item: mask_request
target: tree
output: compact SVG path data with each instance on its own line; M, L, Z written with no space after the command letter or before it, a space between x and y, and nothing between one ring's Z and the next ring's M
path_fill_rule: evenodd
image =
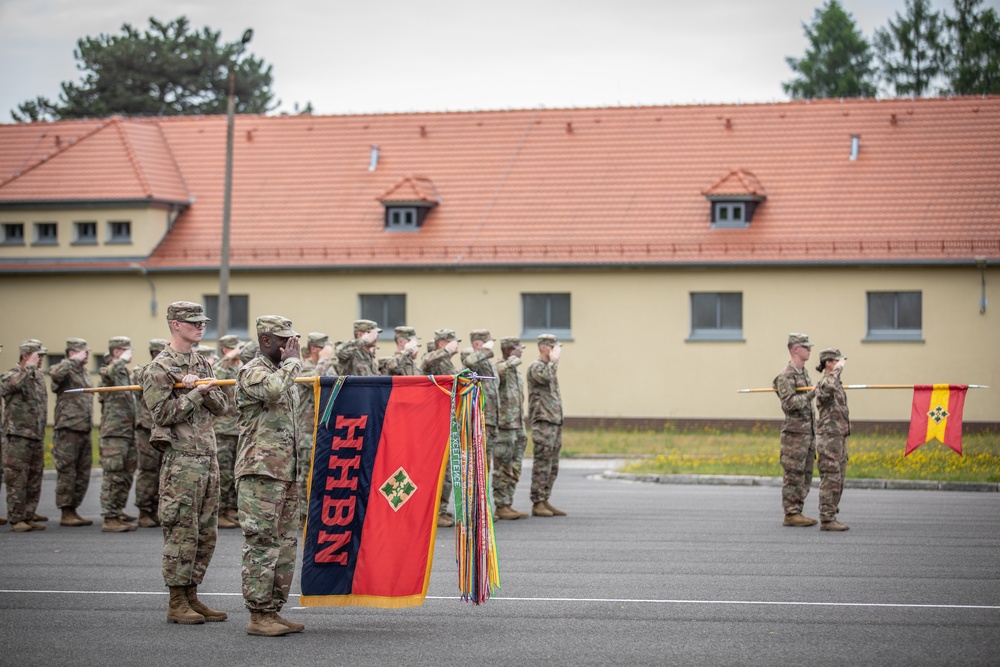
M272 109L271 66L251 55L241 58L244 48L243 42L220 43L220 32L205 27L199 32L190 31L188 19L183 16L167 24L150 17L150 28L142 34L129 23L122 24L122 34L81 38L73 55L84 75L79 83L64 82L58 103L42 97L24 103L11 113L15 121L74 118L113 115L173 115L226 113L229 67L236 63L236 110L242 113L263 113Z
M946 41L944 52L945 73L948 80L947 92L960 95L1000 94L1000 20L993 7L979 12L978 8L983 0L954 0L955 17L945 14Z
M919 97L928 92L933 81L942 73L943 53L942 42L942 22L940 14L931 10L928 0L906 0L906 15L902 16L897 12L894 21L890 19L887 27L876 30L873 39L878 60L880 77L896 96L912 95Z
M828 0L824 7L816 10L811 26L802 25L810 44L804 57L800 59L789 57L785 59L792 70L801 76L782 84L784 91L794 98L863 97L874 96L876 89L873 79L872 57L870 45L858 29L852 16L846 12L836 0Z

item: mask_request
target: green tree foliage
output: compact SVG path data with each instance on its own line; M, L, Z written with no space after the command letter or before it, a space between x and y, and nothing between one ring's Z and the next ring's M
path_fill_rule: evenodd
M785 60L798 77L782 84L784 91L794 98L865 97L876 95L876 87L873 81L872 53L869 43L858 29L852 16L846 12L836 0L828 0L824 6L816 11L811 25L802 24L809 46L804 57L799 59L789 57Z
M944 59L946 76L948 80L947 92L960 95L1000 94L1000 19L993 8L980 11L981 0L954 0L955 16L945 15L946 38Z
M11 115L17 121L124 115L181 115L226 113L229 66L236 61L236 110L242 113L263 113L273 108L271 66L249 54L241 58L244 48L243 42L220 43L220 32L204 27L201 32L191 31L187 17L182 17L165 24L150 17L150 28L142 33L128 23L123 24L121 34L81 38L73 54L83 75L80 83L66 82L61 84L62 92L57 103L42 97L22 103Z
M879 65L879 74L891 93L897 96L922 96L929 92L933 82L942 73L943 53L942 41L943 23L940 14L931 10L928 0L905 0L906 15L902 17L897 11L894 22L891 18L887 27L876 30L873 39Z

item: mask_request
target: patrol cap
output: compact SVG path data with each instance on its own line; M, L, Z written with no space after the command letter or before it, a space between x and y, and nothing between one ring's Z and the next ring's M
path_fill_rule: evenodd
M320 332L310 332L307 337L307 345L310 347L319 347L321 348L326 347L329 343L329 337L327 334Z
M68 338L66 341L66 349L72 351L82 351L87 349L87 341L81 338Z
M474 342L477 341L487 342L493 339L488 329L475 329L470 332L470 340Z
M170 321L195 322L206 322L211 320L205 315L203 306L198 303L186 301L172 302L168 307L166 319Z
M164 350L168 344L168 342L166 339L158 338L154 338L149 341L149 347L150 351L158 353Z
M239 356L240 360L244 363L246 363L253 359L257 355L259 347L256 341L250 341L241 348Z
M804 347L810 348L814 346L809 340L808 334L798 333L789 333L788 338L788 347L790 348L794 345L800 345Z
M220 346L224 348L231 349L237 348L240 344L239 336L232 334L221 337L219 341Z
M216 349L211 346L199 345L195 347L195 351L199 354L206 357L212 356L216 356Z
M381 332L382 330L375 321L363 319L359 319L354 322L353 327L355 334L368 332L374 330Z
M558 344L558 338L553 334L540 334L537 338L538 345L554 346Z
M837 360L845 358L842 355L839 349L833 348L825 348L820 353L820 363L824 363L829 360Z
M47 350L39 339L26 339L20 343L19 351L23 354L29 354L36 352L42 355L46 354Z
M500 339L501 348L508 348L523 347L519 337L513 336L505 336Z
M289 319L276 315L265 315L257 318L256 323L256 330L258 336L266 334L273 334L274 336L286 338L300 335L292 329L292 323Z
M445 328L441 329L435 330L434 335L434 341L436 342L440 340L455 341L459 341L462 339L458 339L455 330Z
M128 350L132 349L132 343L130 338L125 336L116 336L109 339L108 346L109 351L117 349Z
M394 330L394 338L416 338L417 336L415 328L407 326L397 326Z

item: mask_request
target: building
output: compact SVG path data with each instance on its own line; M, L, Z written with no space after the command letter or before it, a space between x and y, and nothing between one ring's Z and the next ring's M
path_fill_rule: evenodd
M1000 97L904 100L834 100L744 105L566 109L334 116L244 116L236 118L231 236L231 332L247 336L257 314L284 313L301 332L320 330L345 340L358 316L378 320L386 331L405 321L428 340L436 328L489 328L496 336L520 334L528 343L525 360L534 359L532 338L547 330L566 341L560 370L567 416L619 420L774 420L781 415L776 399L737 393L740 388L767 387L786 362L786 333L806 331L819 347L836 346L850 357L844 380L853 383L958 383L992 385L966 400L966 421L1000 426L1000 275ZM164 306L175 299L198 300L217 311L227 119L218 116L139 119L118 118L0 126L0 284L2 368L14 364L20 339L40 337L57 356L66 337L84 336L98 352L114 335L128 335L138 342L165 335ZM906 390L852 393L852 417L860 421L907 421L911 396Z

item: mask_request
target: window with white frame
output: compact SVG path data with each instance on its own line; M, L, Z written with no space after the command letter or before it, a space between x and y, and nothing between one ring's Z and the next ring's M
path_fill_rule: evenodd
M392 340L394 336L394 327L406 325L406 294L359 294L359 301L360 318L377 322L382 331L379 335L380 340Z
M691 328L689 340L726 341L743 340L742 318L743 296L741 292L694 292L690 294L691 314Z
M922 341L922 293L918 291L890 291L886 292L867 292L867 316L868 324L866 340L871 341Z
M34 245L58 245L58 224L53 222L34 223Z
M132 242L131 231L131 221L110 221L108 224L108 230L107 243L112 244L126 244Z
M3 223L3 237L0 241L4 245L24 245L24 223Z
M83 245L97 244L97 223L92 221L85 222L74 222L74 244Z
M386 229L393 231L415 231L419 229L419 225L418 212L416 207L389 207L386 211Z
M713 222L715 227L728 228L742 228L748 226L746 206L745 202L713 202L714 211Z
M522 327L521 338L529 339L544 333L551 333L564 340L571 338L571 295L567 293L522 293Z

